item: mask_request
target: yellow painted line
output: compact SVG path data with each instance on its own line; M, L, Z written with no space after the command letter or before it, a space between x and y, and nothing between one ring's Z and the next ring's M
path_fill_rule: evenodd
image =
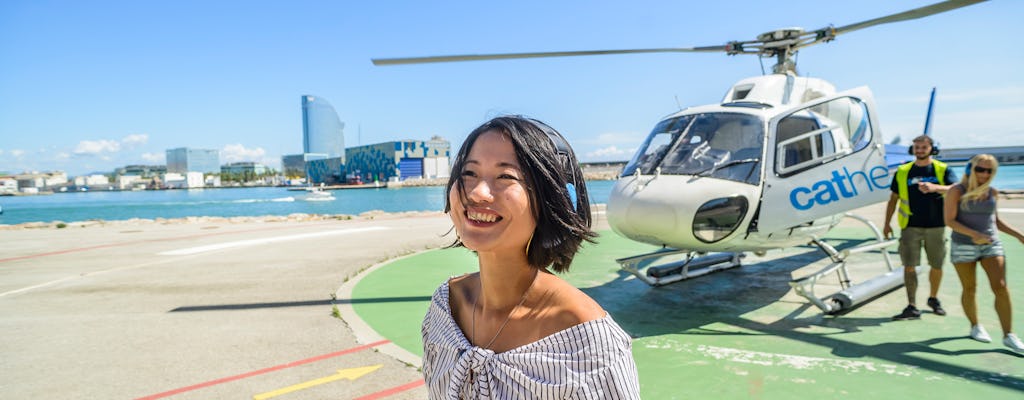
M346 379L353 381L361 377L382 367L382 365L373 365L375 366L362 367L339 370L337 374L301 383L276 390L259 394L253 396L253 400L263 400L289 393L301 390L342 379Z

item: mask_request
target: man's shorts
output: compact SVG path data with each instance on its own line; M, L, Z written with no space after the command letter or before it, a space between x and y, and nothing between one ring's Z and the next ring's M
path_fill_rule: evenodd
M959 263L972 263L985 258L1001 256L1005 255L1001 241L997 240L989 244L978 245L976 244L968 244L953 242L951 245L951 260L954 264Z
M945 227L919 228L921 227L907 227L902 230L900 239L899 252L903 266L916 266L921 265L921 248L923 246L927 255L929 267L938 269L942 267L945 256Z

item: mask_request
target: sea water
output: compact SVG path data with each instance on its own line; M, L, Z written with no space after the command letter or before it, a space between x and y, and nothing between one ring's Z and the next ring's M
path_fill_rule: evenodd
M59 193L47 195L0 197L3 212L0 216L0 224L16 224L28 222L107 220L174 218L209 216L229 217L242 216L286 215L295 213L316 214L345 214L354 215L373 210L389 212L424 211L444 211L444 186L332 190L334 201L306 201L302 199L306 192L274 187L141 191L107 191ZM1000 189L1024 189L1024 165L1000 167L994 186ZM606 203L615 181L587 181L591 204Z

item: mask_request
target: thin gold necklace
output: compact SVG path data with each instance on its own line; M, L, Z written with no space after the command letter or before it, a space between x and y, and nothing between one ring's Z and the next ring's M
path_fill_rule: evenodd
M512 316L519 307L523 305L528 294L536 280L539 270L535 270L535 274L529 286L524 292L520 301L509 313L492 338L483 348L490 348L493 343L497 338L505 327L509 322ZM476 308L480 297L482 297L482 280L480 292L474 300L472 312L472 341L476 343L475 330L475 322Z

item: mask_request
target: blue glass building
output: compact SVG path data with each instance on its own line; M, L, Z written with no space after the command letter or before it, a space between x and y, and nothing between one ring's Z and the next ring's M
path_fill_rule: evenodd
M343 129L345 124L339 118L335 110L331 104L322 98L311 95L302 95L303 144L303 152L325 154L330 158L340 157L344 164L345 152Z
M450 142L440 137L435 137L428 141L406 140L359 146L347 149L348 161L345 166L348 175L358 176L367 182L380 181L401 180L412 178L447 178L450 173L449 159L450 155Z
M167 172L172 173L203 172L202 173L220 173L219 154L219 150L203 149L192 149L183 147L166 150L166 154Z

